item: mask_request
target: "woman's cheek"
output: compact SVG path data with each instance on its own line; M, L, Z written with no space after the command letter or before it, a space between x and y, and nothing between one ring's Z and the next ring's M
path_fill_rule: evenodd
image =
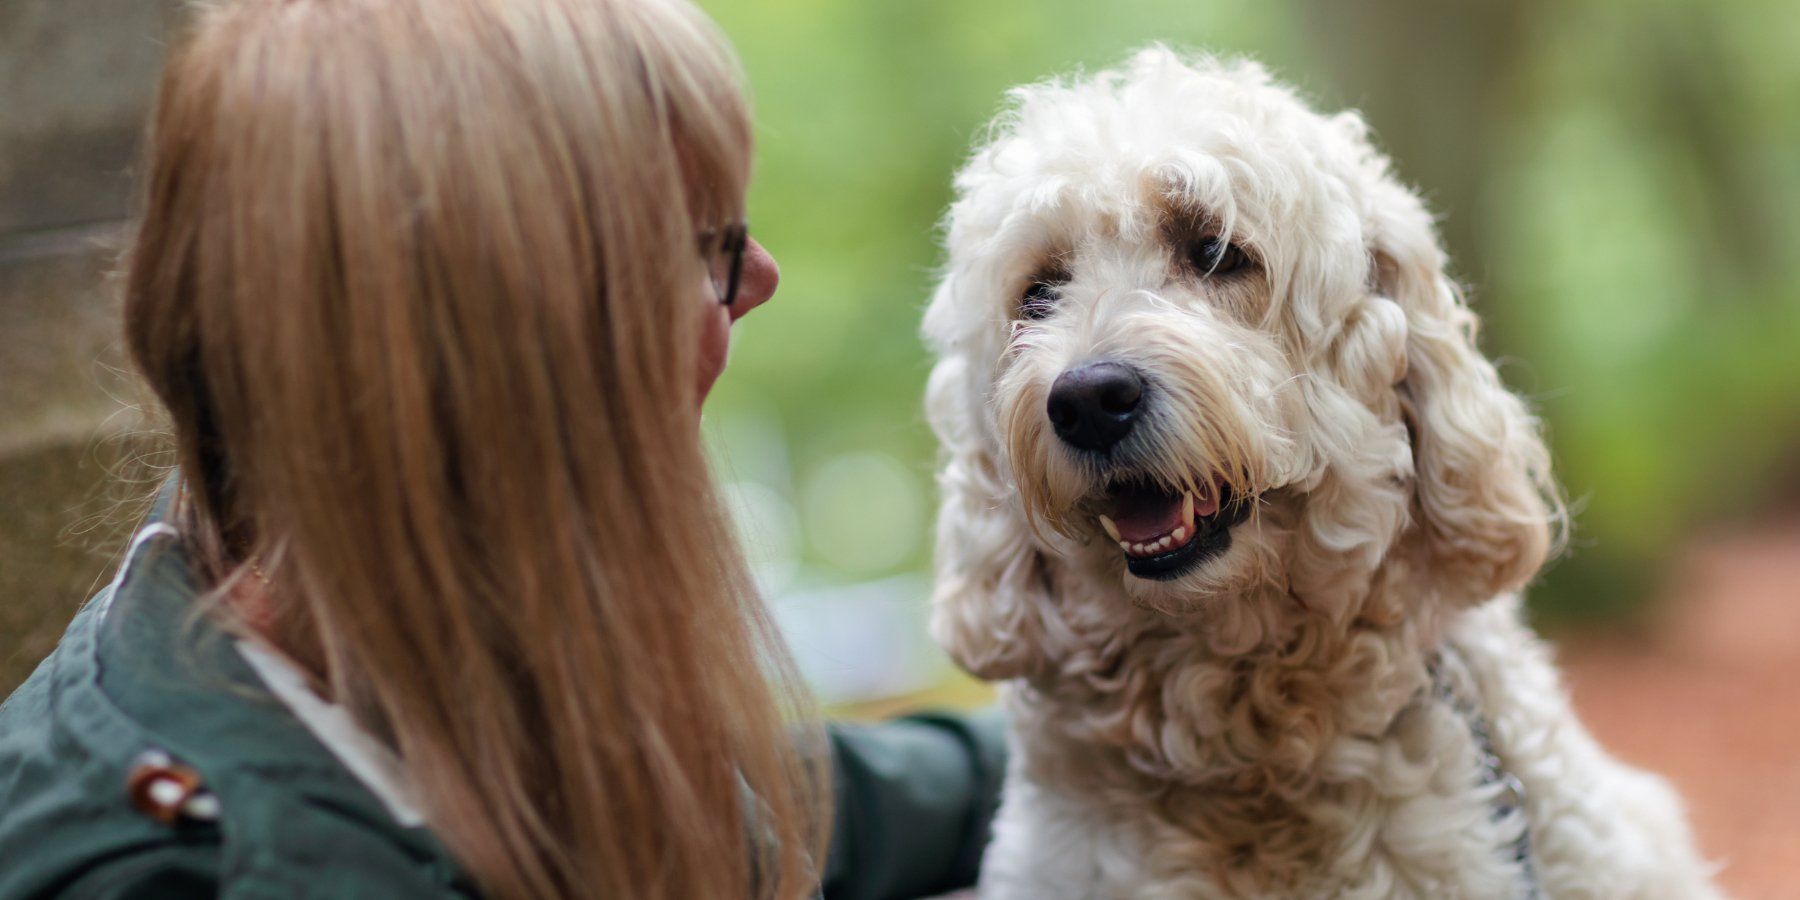
M705 318L698 357L698 401L703 402L725 367L728 355L730 335L730 312L724 307L715 303Z

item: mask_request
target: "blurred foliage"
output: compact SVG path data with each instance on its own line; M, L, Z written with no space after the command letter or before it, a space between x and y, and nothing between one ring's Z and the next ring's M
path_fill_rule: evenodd
M749 205L754 231L783 264L779 297L739 326L731 369L708 409L727 478L748 490L753 544L829 582L923 571L928 564L933 442L919 409L928 360L915 334L939 258L936 225L950 198L949 179L1013 84L1115 63L1146 42L1257 56L1324 106L1362 107L1402 172L1432 199L1461 276L1489 324L1487 347L1548 420L1562 480L1578 507L1572 550L1533 593L1539 611L1559 615L1616 614L1655 597L1653 578L1677 541L1696 528L1769 510L1769 486L1793 478L1800 438L1800 297L1800 52L1800 6L1784 0L1507 0L1242 0L1101 4L1076 0L834 0L701 0L740 50L758 109L759 166Z

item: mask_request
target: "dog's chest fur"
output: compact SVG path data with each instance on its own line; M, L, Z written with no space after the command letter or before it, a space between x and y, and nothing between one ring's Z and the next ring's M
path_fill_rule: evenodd
M1417 635L1404 628L1359 627L1348 641L1312 633L1329 626L1298 617L1275 645L1225 659L1211 653L1202 634L1182 631L1160 618L1139 632L1108 635L1062 659L1056 676L1011 691L1021 757L1013 779L1054 786L1082 809L1095 836L1092 869L1086 876L1064 874L1063 887L1087 877L1089 886L1061 897L1521 896L1522 873L1509 851L1525 823L1518 817L1495 819L1492 787L1482 786L1469 723L1430 690Z

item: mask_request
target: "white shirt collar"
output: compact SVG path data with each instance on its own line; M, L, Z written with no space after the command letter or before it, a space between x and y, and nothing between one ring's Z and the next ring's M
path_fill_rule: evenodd
M308 686L305 676L293 663L271 648L249 640L237 640L235 644L237 650L265 684L348 770L380 800L402 827L420 827L424 825L416 785L400 758L356 723L346 710L321 698Z

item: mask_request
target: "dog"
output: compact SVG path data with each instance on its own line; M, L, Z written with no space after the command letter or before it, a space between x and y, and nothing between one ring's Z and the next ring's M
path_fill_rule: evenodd
M1577 721L1548 651L1523 622L1517 593L1557 549L1567 521L1538 422L1477 348L1477 319L1452 281L1427 207L1397 178L1357 113L1319 114L1253 62L1184 56L1154 45L1112 71L1018 88L987 141L958 174L946 228L947 262L924 319L935 358L925 405L944 450L931 631L963 669L1004 686L1014 752L980 883L983 900L1082 898L1716 898L1672 789L1610 758Z

